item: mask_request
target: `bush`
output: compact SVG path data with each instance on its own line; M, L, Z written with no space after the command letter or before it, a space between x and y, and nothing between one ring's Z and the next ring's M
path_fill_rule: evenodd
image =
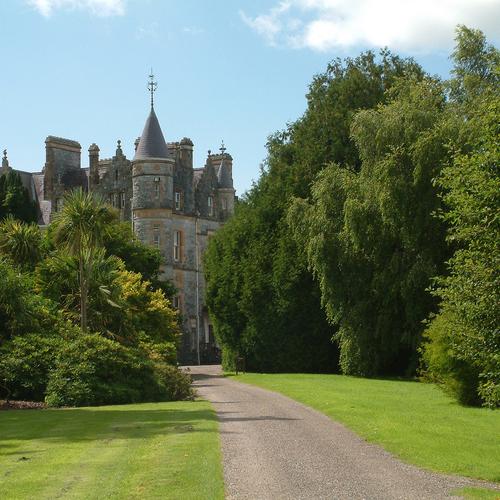
M165 364L157 364L156 369L159 381L163 387L166 395L166 399L171 401L178 400L193 400L195 393L191 386L192 380L191 376L174 366Z
M424 334L424 343L421 350L424 367L422 371L423 379L438 384L461 404L468 405L478 405L481 401L478 392L480 380L479 371L469 363L462 359L457 352L453 342L456 331L462 327L453 313L448 310L443 310L433 318Z
M49 371L54 368L56 355L62 346L63 338L58 335L48 335L31 333L23 336L17 336L3 345L0 350L0 383L10 391L10 399L37 401L43 401L46 389Z
M45 400L51 406L90 406L95 405L135 403L145 401L161 401L191 397L190 380L173 367L153 362L143 350L126 346L96 334L86 334L65 345L57 355L54 369L50 371Z

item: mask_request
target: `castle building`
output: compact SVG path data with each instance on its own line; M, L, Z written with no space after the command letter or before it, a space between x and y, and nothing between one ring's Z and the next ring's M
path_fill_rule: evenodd
M193 168L193 142L186 137L178 142L166 142L154 109L153 96L156 85L151 76L149 87L151 94L151 108L141 136L135 141L135 155L131 161L124 154L119 140L115 155L108 159L101 159L99 147L93 143L88 150L88 168L81 168L81 146L78 142L49 135L45 141L46 159L42 172L31 173L17 170L24 185L29 191L39 210L39 225L44 226L49 223L53 214L62 208L64 193L79 186L100 195L118 210L122 220L131 222L134 232L143 243L157 247L162 254L161 278L171 280L178 292L172 303L180 312L183 322L183 333L179 356L180 363L204 363L218 361L218 352L205 302L205 284L201 258L210 238L234 211L235 197L232 175L232 159L223 144L216 155L209 151L204 167ZM7 173L11 168L5 151L0 174Z

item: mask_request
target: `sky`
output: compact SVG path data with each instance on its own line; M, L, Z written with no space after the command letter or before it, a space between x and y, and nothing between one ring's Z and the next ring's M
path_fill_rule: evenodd
M44 140L49 134L76 140L82 145L82 166L88 166L88 146L94 142L100 146L101 158L110 158L115 152L117 139L121 140L124 153L132 159L135 139L140 135L149 111L148 76L152 68L158 85L155 97L155 109L167 141L176 141L186 136L194 142L195 167L203 167L208 150L217 151L223 139L233 159L233 176L238 195L244 193L259 176L259 165L266 159L266 138L301 116L306 108L305 94L314 75L324 71L329 61L337 57L354 57L364 50L387 46L397 54L414 57L430 73L446 78L451 68L449 57L453 44L455 26L460 23L483 30L490 42L498 46L500 38L500 0L114 0L0 0L0 149L6 148L11 166L24 171L42 171L45 159Z

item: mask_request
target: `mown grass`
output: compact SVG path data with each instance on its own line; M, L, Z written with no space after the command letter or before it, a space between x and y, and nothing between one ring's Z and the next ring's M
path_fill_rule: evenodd
M464 488L451 492L455 495L458 495L468 500L500 500L500 492L489 489L481 488Z
M406 461L428 469L494 481L500 481L500 412L483 408L469 408L460 406L444 394L434 385L408 381L378 380L335 375L299 374L260 374L248 373L235 376L236 380L279 392L318 410L349 427L368 441L380 444L386 449Z
M142 498L183 499L223 499L224 493L217 419L209 403L204 401L190 402L174 402L54 410L21 410L0 412L0 495L1 499L127 499Z

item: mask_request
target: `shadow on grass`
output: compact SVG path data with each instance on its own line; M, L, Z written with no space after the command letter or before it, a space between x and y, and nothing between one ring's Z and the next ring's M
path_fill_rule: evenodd
M24 441L37 440L66 443L98 440L133 439L146 439L159 435L198 432L217 432L217 427L213 425L207 425L217 420L215 415L210 409L147 409L143 410L135 406L128 411L126 406L120 406L120 410L99 408L57 409L30 412L18 411L5 412L0 418L0 455L5 454L6 448L14 447L8 441Z

